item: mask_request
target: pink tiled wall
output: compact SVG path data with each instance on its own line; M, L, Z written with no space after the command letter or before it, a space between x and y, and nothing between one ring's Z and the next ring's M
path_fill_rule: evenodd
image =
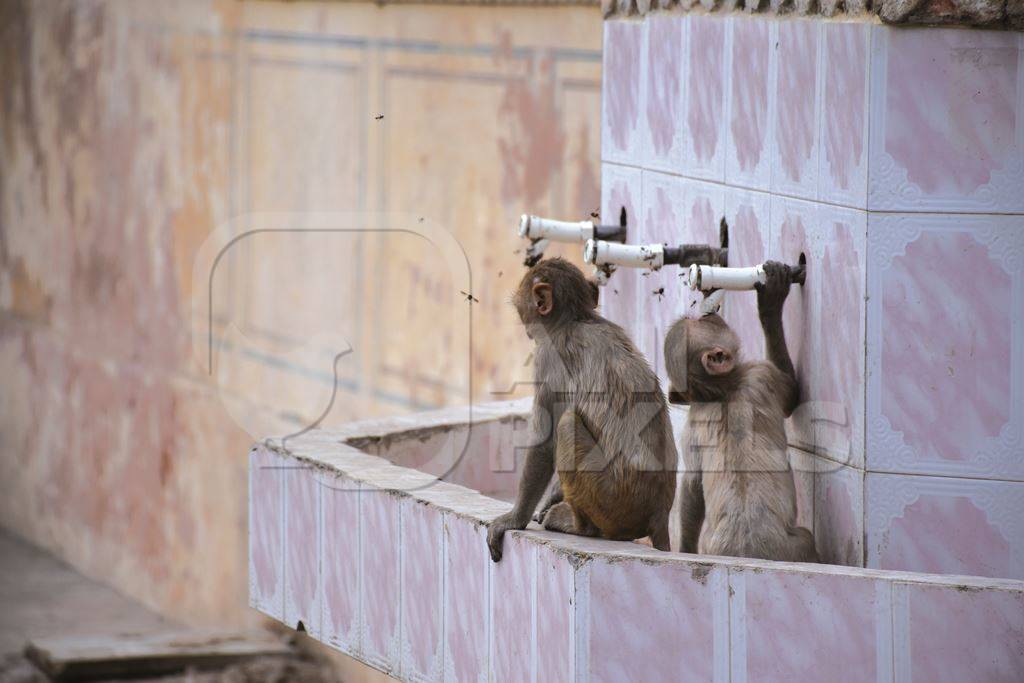
M254 449L249 456L249 584L250 606L280 620L284 619L284 530L285 471L280 466L280 460L261 449Z
M728 646L728 609L715 604L723 600L726 579L724 570L705 567L697 569L683 564L652 566L642 573L629 563L597 561L589 566L586 576L590 604L588 614L589 645L586 662L590 679L595 681L660 680L668 671L693 680L710 680L714 677L716 660ZM646 656L636 657L642 651Z
M644 213L641 171L634 167L605 164L602 169L602 190L601 211L602 221L617 222L623 209L627 219L627 238L632 242L640 232ZM641 283L640 273L636 270L619 269L601 293L601 308L605 316L627 329L636 339L640 324L635 315Z
M360 444L366 452L382 456L392 463L430 473L447 482L468 487L486 494L501 497L513 495L518 481L522 449L528 434L528 424L522 416L500 420L479 420L470 425L460 425L452 429L435 429L425 433L396 434L384 440Z
M359 616L360 612L360 530L362 522L359 512L359 485L345 478L327 474L318 474L321 528L321 592L322 599L321 640L340 649L357 653L362 651Z
M642 198L643 217L631 225L630 242L717 242L717 222L724 214L730 225L730 264L751 265L771 257L795 264L802 253L807 259L807 286L792 289L785 311L786 332L805 402L788 425L790 444L813 463L801 480L800 519L814 528L821 556L830 563L1024 578L1024 457L1024 34L958 29L897 29L865 22L734 14L664 14L606 21L603 134L603 210ZM662 338L673 321L694 308L676 268L650 274L619 271L609 284L628 296L605 299L610 317L626 326L663 377ZM746 358L764 357L754 293L730 293L723 312L740 337ZM606 107L625 92L619 73L640 81L630 91L642 116L613 116ZM634 42L640 45L640 65L611 64Z
M952 586L898 584L893 587L893 623L895 640L900 646L893 651L896 680L960 681L973 680L1006 681L1021 680L1024 675L1024 663L1018 654L1024 638L1024 595L999 591L964 591Z
M321 620L321 592L320 561L322 536L321 532L320 499L322 488L313 470L307 467L296 467L283 470L286 500L291 502L284 507L285 531L285 591L284 622L296 628L299 623L314 637L320 637L322 627Z
M819 680L842 681L891 680L891 628L889 619L891 583L847 576L743 572L730 572L729 585L734 594L731 623L742 646L733 652L733 680L781 681L790 680Z
M501 563L491 562L486 546L486 522L508 507L463 488L425 478L337 443L320 442L311 450L298 445L302 460L260 446L251 456L251 593L255 607L292 627L294 618L265 596L275 594L273 583L319 587L290 593L305 624L323 623L314 637L403 681L836 680L1020 680L1024 670L1024 582L690 556L659 552L645 546L533 531L508 533ZM945 525L967 508L942 518L940 500L927 511ZM261 581L263 565L279 568L275 581ZM319 609L297 597L323 594Z

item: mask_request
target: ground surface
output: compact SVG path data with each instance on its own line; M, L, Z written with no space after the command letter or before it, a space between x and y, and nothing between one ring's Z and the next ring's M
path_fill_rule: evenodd
M21 654L26 643L33 638L98 634L147 633L182 628L179 624L167 620L102 584L87 578L48 554L0 530L0 683L44 683L48 680ZM296 657L258 659L214 672L190 672L180 676L147 680L151 683L331 683L339 678L322 664Z
M63 635L84 635L98 633L156 632L177 626L104 585L86 578L50 555L0 530L0 656L20 652L30 638Z

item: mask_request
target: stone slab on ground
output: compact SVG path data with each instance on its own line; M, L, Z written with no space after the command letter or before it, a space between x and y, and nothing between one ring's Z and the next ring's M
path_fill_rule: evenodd
M262 656L286 656L293 653L290 647L264 634L184 631L168 631L151 634L68 636L32 640L26 648L26 656L44 673L57 681L93 680L105 678L142 677L182 672L192 669L217 669Z
M115 632L144 634L166 631L181 626L156 614L107 586L84 576L45 552L0 529L0 656L21 652L29 640L40 637L68 636Z

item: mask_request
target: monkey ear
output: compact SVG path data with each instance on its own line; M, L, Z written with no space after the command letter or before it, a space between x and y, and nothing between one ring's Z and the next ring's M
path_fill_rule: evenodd
M731 352L720 347L713 347L702 354L701 361L704 368L710 375L714 376L727 374L733 370L735 365L735 361Z
M539 282L532 286L532 293L535 306L538 314L542 316L547 316L553 309L553 295L551 285L547 283Z
M590 290L592 294L592 308L597 308L599 304L599 298L600 288L597 282L593 279L588 279L587 282L589 286Z

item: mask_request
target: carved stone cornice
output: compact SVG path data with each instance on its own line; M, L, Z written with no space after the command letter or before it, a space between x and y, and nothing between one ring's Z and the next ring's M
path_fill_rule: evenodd
M727 12L741 10L752 13L805 16L817 15L826 16L869 17L874 14L887 24L914 25L971 26L997 29L1024 30L1024 0L601 0L602 11L605 17L641 15L658 10L687 11L693 9L712 12Z

